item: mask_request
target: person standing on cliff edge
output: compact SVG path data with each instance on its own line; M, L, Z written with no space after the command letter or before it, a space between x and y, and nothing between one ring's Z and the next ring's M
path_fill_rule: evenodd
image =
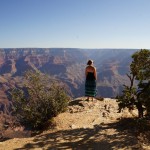
M92 100L93 100L93 99L96 95L97 94L96 85L97 76L96 67L93 66L93 62L92 60L88 60L87 65L87 67L85 69L85 74L86 78L85 83L85 95L87 98L87 100L89 100L91 96Z

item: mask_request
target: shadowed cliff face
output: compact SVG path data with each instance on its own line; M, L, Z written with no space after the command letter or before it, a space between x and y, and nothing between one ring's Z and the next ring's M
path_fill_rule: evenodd
M118 50L110 49L77 49L51 48L47 49L39 48L25 48L23 49L0 49L0 83L1 87L0 90L1 94L0 101L0 108L3 109L5 108L4 100L8 99L8 90L12 87L14 87L22 83L22 78L25 71L30 70L39 70L44 73L54 76L63 82L67 84L71 91L74 97L84 96L84 86L85 74L84 72L86 65L88 59L93 59L95 65L97 69L98 78L97 83L97 96L108 97L114 97L122 91L122 84L128 84L128 80L126 74L129 70L129 65L131 62L131 56L136 50L116 49Z

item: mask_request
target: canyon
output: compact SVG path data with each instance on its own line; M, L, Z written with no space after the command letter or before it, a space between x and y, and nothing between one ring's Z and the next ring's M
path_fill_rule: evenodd
M24 73L29 70L36 70L54 77L62 82L66 84L70 91L72 97L76 98L84 95L85 70L88 59L92 59L97 70L97 77L98 75L97 84L97 97L112 98L116 97L116 96L121 94L123 88L123 84L129 84L129 80L126 75L129 71L130 64L132 60L131 55L138 50L136 49L89 49L67 48L8 48L2 49L1 47L0 52L0 106L1 116L10 115L10 111L12 104L10 98L10 91L12 88L20 86L22 84ZM6 122L6 117L4 117L3 121Z

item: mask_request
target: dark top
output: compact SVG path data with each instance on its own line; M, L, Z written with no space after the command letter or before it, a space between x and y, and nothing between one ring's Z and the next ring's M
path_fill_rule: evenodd
M88 72L87 77L86 75L86 80L95 80L94 72Z

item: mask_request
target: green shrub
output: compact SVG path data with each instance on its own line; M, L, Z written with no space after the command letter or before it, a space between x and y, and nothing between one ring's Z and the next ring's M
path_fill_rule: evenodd
M50 119L51 119L56 116L60 113L66 110L68 103L69 97L66 91L65 90L65 86L51 77L51 78L38 72L28 71L25 75L25 80L23 88L24 89L18 88L13 89L11 93L12 97L13 105L13 113L17 118L19 122L33 129L38 129L42 128L45 123Z

